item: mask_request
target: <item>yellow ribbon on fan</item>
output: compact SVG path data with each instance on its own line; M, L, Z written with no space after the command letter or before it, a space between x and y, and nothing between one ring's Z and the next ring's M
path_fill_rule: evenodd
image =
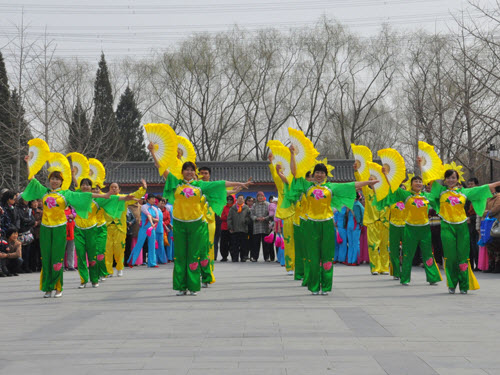
M306 137L302 131L294 129L289 127L288 131L291 143L296 149L295 154L296 163L297 167L297 176L305 176L306 173L316 165L316 159L319 155L319 152L315 148L312 142Z
M66 155L67 158L71 158L72 170L73 177L77 182L78 188L80 185L81 179L89 177L90 167L89 160L85 156L77 152L73 152Z
M280 164L282 168L282 172L291 184L293 177L290 166L291 154L290 149L287 147L274 144L275 145L269 147L273 155L272 163L275 167ZM298 175L297 175L297 177L303 177Z
M382 171L382 166L376 163L368 162L367 166L369 171L370 176L374 176L379 182L374 185L373 187L376 197L377 201L381 201L389 194L390 186L385 177Z
M448 170L455 170L459 176L458 181L459 183L464 182L465 182L464 176L463 178L464 173L462 170L463 166L459 165L457 165L454 161L449 164L445 164L443 167L443 174L442 179L444 179L444 173Z
M63 154L51 152L48 159L49 166L48 170L50 174L55 171L60 171L63 177L63 181L61 187L62 190L66 190L70 187L72 180L71 166L67 158Z
M368 180L370 175L368 164L372 162L373 159L371 150L367 147L363 145L359 145L351 144L351 149L353 153L357 170L361 177L361 180L364 181Z
M104 184L106 176L106 172L104 167L102 163L97 159L93 158L89 158L89 177L92 181L93 183L93 187L99 186L100 188L104 188Z
M178 142L176 133L168 124L156 123L149 123L144 125L148 140L154 144L154 150L159 163L159 172L162 177L165 171L166 170L177 165L177 144Z
M421 163L420 166L422 174L423 183L426 184L432 181L440 179L443 177L444 170L443 169L443 164L441 160L434 149L434 147L422 141L418 141L418 155L421 159Z
M44 140L37 138L35 138L28 141L29 148L28 153L28 159L29 175L28 179L32 179L42 168L47 161L49 157L50 153L50 148Z
M385 169L386 175L390 185L392 192L396 191L404 180L406 176L406 172L405 163L403 157L394 149L390 148L386 148L378 151L377 153L381 160L382 165Z

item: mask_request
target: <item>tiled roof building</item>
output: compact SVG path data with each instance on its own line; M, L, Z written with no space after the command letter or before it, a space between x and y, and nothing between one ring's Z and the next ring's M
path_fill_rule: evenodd
M265 161L253 161L207 162L198 161L196 166L200 167L205 166L211 168L211 176L212 180L246 181L251 176L254 183L249 191L254 192L261 190L266 191L275 191L275 187L269 169L269 162ZM153 162L110 162L106 164L106 172L107 170L106 183L109 184L115 182L119 183L124 192L128 192L139 186L141 177L146 180L152 191L160 192L163 187L164 182ZM332 182L347 182L354 181L353 166L355 160L329 160L329 163L335 167Z

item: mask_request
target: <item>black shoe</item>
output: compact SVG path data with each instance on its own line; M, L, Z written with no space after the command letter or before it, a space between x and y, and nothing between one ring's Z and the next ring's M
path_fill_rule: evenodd
M493 273L500 273L500 262L496 262L494 269L493 268Z
M6 275L2 272L0 272L0 277L5 277L8 275Z
M241 259L241 262L246 262L248 260L246 259Z
M11 273L10 276L20 276L16 273Z
M227 258L224 258L219 261L221 262L227 262Z
M238 262L238 259L232 259L232 262Z
M34 272L30 269L26 269L22 271L25 273L30 273Z

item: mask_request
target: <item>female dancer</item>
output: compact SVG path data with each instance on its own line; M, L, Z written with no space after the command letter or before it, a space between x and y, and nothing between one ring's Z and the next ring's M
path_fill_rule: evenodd
M359 193L357 193L357 197L352 210L348 209L347 216L347 233L348 249L347 254L346 265L351 266L356 266L359 264L357 262L360 251L360 238L362 221L364 213L364 208L359 201Z
M429 194L423 191L423 185L422 178L418 176L414 176L411 180L411 191L407 191L399 187L393 194L390 190L388 197L381 201L376 203L379 208L387 207L399 202L404 202L404 216L406 217L403 238L403 262L400 280L401 284L405 286L409 285L411 278L411 271L413 259L418 245L421 251L427 281L431 285L437 285L437 282L442 280L440 273L433 256L430 227L428 213L430 202L428 198ZM386 169L383 169L384 174Z
M373 275L389 275L389 259L388 246L389 224L389 212L386 208L378 209L373 205L375 198L374 190L366 186L362 190L365 200L365 207L363 219L363 223L367 229L368 248L370 264L370 270ZM357 182L361 179L357 168L357 163L354 166L354 174Z
M356 198L356 190L364 186L377 184L378 180L338 184L326 182L328 170L326 166L321 163L315 166L312 175L312 182L302 178L295 178L287 191L283 204L284 208L289 207L299 200L302 194L306 194L308 204L307 221L304 230L309 236L308 244L309 248L307 253L309 265L309 273L307 285L313 295L318 295L321 290L321 295L326 295L332 290L334 252L335 248L335 233L333 219L333 207L340 208L344 205L351 208ZM291 154L291 160L290 165L292 174L296 176L295 148L292 144L290 148ZM280 178L286 179L280 169Z
M481 213L485 211L487 198L491 197L497 186L500 186L500 181L486 185L470 188L463 188L459 182L459 175L457 171L453 169L448 169L444 175L444 186L436 182L433 183L430 197L435 203L435 208L441 218L441 236L444 254L447 281L450 294L454 294L458 284L461 294L466 294L469 289L469 273L470 269L469 258L470 247L469 234L466 214L464 208L466 200L470 200L476 212Z
M133 268L133 264L135 264L146 239L148 240L148 267L158 267L156 261L156 242L157 238L156 233L156 226L164 223L160 222L159 209L155 206L156 198L153 194L146 194L146 204L141 206L141 225L138 236L137 242L132 251L127 261L130 268ZM163 241L162 237L161 241Z
M121 212L124 208L124 205L119 205L119 200L129 199L125 197L111 196L110 199L95 198L92 202L91 207L91 211L86 219L77 214L75 218L75 232L74 230L75 244L78 261L78 270L81 280L80 289L85 288L89 278L94 288L99 286L99 267L97 263L98 249L97 243L99 236L97 225L97 211L104 210L110 215L116 218L121 216ZM91 192L92 188L92 181L88 178L83 178L80 182L80 192ZM87 268L87 258L88 260L89 268Z
M113 257L116 263L117 275L119 277L123 276L123 264L127 230L126 215L128 206L135 203L135 200L125 201L125 209L121 214L120 218L116 219L105 213L105 216L107 224L107 237L105 259L108 277L113 277ZM145 180L141 178L142 187L131 195L135 198L141 198L146 193L147 185ZM125 196L120 193L120 186L116 183L112 183L109 188L109 193L112 195Z
M405 201L399 201L390 205L390 216L389 223L390 221L389 236L389 249L392 275L395 280L399 280L401 276L401 272L400 255L401 255L400 244L404 243L404 233L406 222L406 218ZM406 191L406 185L401 183L400 188Z
M52 290L56 291L54 298L62 297L63 283L63 272L62 267L64 258L66 239L66 224L67 220L64 211L67 206L71 205L79 215L86 218L91 208L92 198L104 198L109 197L109 193L105 195L89 193L90 192L75 192L68 190L62 190L61 186L63 182L63 174L58 171L52 171L49 176L49 183L50 189L44 186L33 177L23 193L23 199L28 201L43 198L43 214L40 232L40 243L42 259L41 286L41 290L45 292L44 298L49 298L52 294ZM29 158L27 155L24 160L28 162Z
M182 166L182 180L177 179L174 175L167 170L163 175L166 179L163 196L167 198L173 205L174 236L176 246L173 279L173 289L178 291L177 295L186 295L189 289L191 295L195 295L200 289L200 273L199 262L201 247L206 246L206 233L202 219L204 206L202 200L203 195L216 214L221 213L226 201L227 192L226 187L230 186L234 187L239 186L246 189L251 182L244 183L225 181L206 182L196 180L196 165L191 162L185 162ZM158 168L159 163L154 151L154 143L147 145Z

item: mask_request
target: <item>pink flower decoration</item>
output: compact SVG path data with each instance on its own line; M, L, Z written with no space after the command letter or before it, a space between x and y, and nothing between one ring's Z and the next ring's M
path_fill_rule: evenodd
M284 243L283 239L280 235L276 237L275 246L279 248L284 249Z
M415 199L414 202L415 206L418 208L424 207L425 205L424 201L421 199Z
M429 258L426 262L427 266L430 266L428 267L432 266L433 262L433 258Z
M48 197L46 200L47 209L48 208L50 209L56 207L57 205L56 199L53 197Z
M158 249L159 247L158 241L155 241L155 249Z
M195 195L193 189L189 187L187 187L182 190L182 193L183 191L185 197L188 198L193 197Z
M459 267L460 271L467 271L468 267L468 264L466 263L461 263L463 264L459 264Z
M96 261L92 261L88 264L92 267L96 265Z
M405 205L404 202L397 202L396 205L397 208L402 211L403 210L405 209Z
M104 254L101 254L97 255L97 260L101 261L104 260L104 256L105 258Z
M53 269L56 271L60 271L62 267L62 263L55 263L57 264L53 264Z
M267 243L273 243L274 239L274 234L273 232L268 235L264 237L264 241Z
M207 266L209 262L209 260L207 259L203 260L200 262L200 263L202 267L207 267Z
M325 198L323 190L319 189L315 189L312 193L313 194L315 199L318 200L324 198Z
M189 269L190 267L191 271L195 271L198 267L198 262L194 262L194 263L189 264Z
M324 270L329 271L332 267L332 262L326 262L322 264L324 265L323 266Z
M449 196L448 199L449 203L453 206L454 206L461 203L459 198L454 196Z
M153 229L153 227L149 227L146 232L147 236L150 237L151 237Z

